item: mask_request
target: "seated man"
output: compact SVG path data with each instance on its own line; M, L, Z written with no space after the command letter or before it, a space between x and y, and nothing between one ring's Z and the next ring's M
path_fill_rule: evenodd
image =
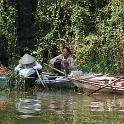
M36 60L37 59L32 56L28 54L26 54L19 60L19 64L15 67L15 72L18 74L27 78L32 78L28 83L31 83L29 84L31 87L32 83L34 83L35 80L34 81L33 78L35 79L37 78L38 76L36 71L41 71L42 67Z
M50 62L54 67L55 68L59 70L67 72L65 73L67 74L71 73L70 72L74 67L74 59L72 58L70 49L68 47L64 47L62 52L63 53L50 60ZM56 74L61 75L63 75L59 72L55 71Z

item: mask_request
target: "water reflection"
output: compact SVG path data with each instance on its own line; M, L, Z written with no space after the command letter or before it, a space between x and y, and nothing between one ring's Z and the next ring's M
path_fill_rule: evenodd
M102 96L97 96L99 95L95 96L95 101L91 101L89 105L89 109L92 111L124 111L124 100L123 96L120 96L118 99L118 96L113 96L113 99L112 96L109 98L108 97L109 95L105 97L105 96L102 95ZM100 99L99 97L100 97L102 98ZM99 100L96 100L97 99Z
M59 124L68 124L89 123L93 121L94 123L99 123L106 124L108 117L112 117L108 121L114 122L113 124L119 123L124 119L120 120L123 115L124 107L124 96L109 95L101 94L95 95L97 94L90 96L91 97L81 94L76 93L78 92L66 91L46 91L44 92L38 91L29 93L20 92L22 93L19 93L15 92L8 95L7 93L1 93L0 98L0 108L0 124L28 124L26 123L35 124ZM115 122L115 118L120 118L119 122ZM7 103L5 104L5 108L3 102ZM6 115L7 117L9 119L6 119ZM105 122L101 122L101 121L101 120Z
M9 98L8 94L7 94L4 92L0 92L0 108L1 110L6 108L7 102L9 99L7 98Z
M104 109L104 104L101 102L91 102L90 106L91 108L90 107L91 111L104 111L105 107Z
M41 102L43 111L44 109L50 112L50 113L54 113L59 119L62 118L66 118L64 117L69 118L67 117L72 116L72 112L74 107L75 102L76 104L76 99L75 95L69 94L58 92L48 92L44 93L39 92L37 93L37 97L39 97L41 99L42 103Z
M31 98L32 97L27 97L25 98L21 98L17 101L16 105L17 111L22 113L26 114L29 113L27 114L38 112L41 110L41 104L40 100Z

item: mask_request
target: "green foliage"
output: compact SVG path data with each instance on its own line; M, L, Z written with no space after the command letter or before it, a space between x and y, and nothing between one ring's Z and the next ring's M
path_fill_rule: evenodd
M15 40L14 31L15 15L15 10L10 1L8 1L5 3L4 3L5 1L3 0L1 0L0 3L0 40L1 38L0 42L3 42L4 45L4 41L6 41L8 45L7 47L9 48L5 50L7 51L7 52L9 56L12 56L14 52L14 48ZM4 36L4 40L3 38Z
M105 7L97 13L97 20L96 24L97 30L97 34L99 37L99 43L97 44L98 50L96 51L97 57L98 55L97 59L96 64L100 64L99 65L103 70L103 72L114 74L120 74L124 73L124 56L123 52L124 54L123 46L124 48L124 43L123 38L124 40L123 29L124 29L123 27L124 9L124 3L120 0L121 1L113 0L108 4L109 5ZM95 47L96 49L96 46Z
M9 82L9 88L11 89L15 88L21 90L26 88L25 85L25 78L21 76L16 74L12 71L8 71L5 76L8 78Z
M105 0L101 1L95 0L94 1L90 0L50 0L52 1L46 0L39 0L37 10L35 14L34 35L35 35L36 45L35 43L36 49L35 51L29 50L34 54L35 54L39 61L44 62L48 62L49 59L57 55L60 51L63 46L67 45L73 50L73 54L76 59L77 64L82 64L87 67L91 68L97 72L100 72L114 74L124 74L124 33L124 2L121 0ZM3 33L7 39L9 44L8 48L9 52L9 55L13 56L14 47L14 33L13 35L14 27L15 10L9 2L5 12L1 1L0 14L0 37Z
M53 54L59 51L62 46L67 45L71 47L73 51L75 57L78 64L82 64L87 67L92 68L98 73L99 72L114 74L124 74L124 49L123 51L124 43L123 29L124 15L124 5L123 1L119 0L109 0L111 1L105 0L100 2L95 0L94 2L89 0L81 1L62 0L50 2L46 0L43 1L39 1L39 4L36 15L36 24L35 26L37 30L36 33L36 38L39 42L38 48L36 52L41 57L38 57L43 59L44 49L46 49L45 45L49 46L48 50L49 58L55 55ZM56 50L54 49L56 45Z
M38 41L39 46L37 52L37 54L40 54L42 58L43 49L49 49L48 51L48 55L50 58L54 56L59 52L60 48L67 44L67 45L71 43L72 42L73 30L72 32L71 20L72 8L73 2L67 1L58 1L50 3L47 1L39 1L39 4L36 15L36 21L35 25L36 29L35 34L36 38Z

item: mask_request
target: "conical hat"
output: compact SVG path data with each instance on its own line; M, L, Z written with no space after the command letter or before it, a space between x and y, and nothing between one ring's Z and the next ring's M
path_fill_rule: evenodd
M36 58L35 58L32 56L28 54L25 54L19 61L20 64L29 64L35 62Z

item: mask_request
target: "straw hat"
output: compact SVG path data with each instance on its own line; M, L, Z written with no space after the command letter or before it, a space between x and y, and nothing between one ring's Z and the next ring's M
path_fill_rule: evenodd
M25 54L19 61L20 64L30 64L34 62L35 62L36 58L35 58L32 56L28 54Z

